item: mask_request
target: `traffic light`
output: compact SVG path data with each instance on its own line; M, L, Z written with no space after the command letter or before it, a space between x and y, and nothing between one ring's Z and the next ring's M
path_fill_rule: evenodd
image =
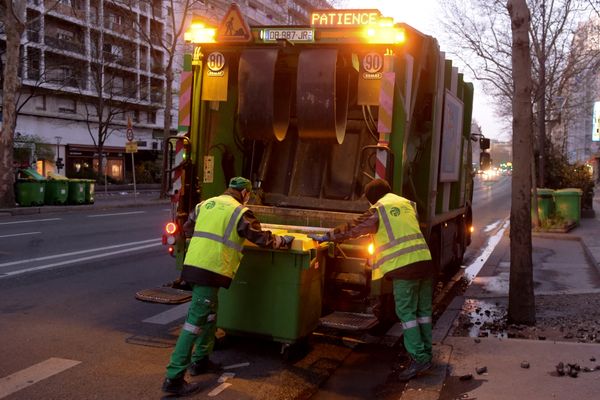
M485 152L481 152L480 155L480 169L482 170L486 170L490 168L491 166L491 157L489 153Z
M64 167L63 160L62 158L58 157L56 160L56 168L59 169L63 168Z
M488 138L481 137L479 141L480 143L480 149L483 151L489 149L490 149L490 139Z

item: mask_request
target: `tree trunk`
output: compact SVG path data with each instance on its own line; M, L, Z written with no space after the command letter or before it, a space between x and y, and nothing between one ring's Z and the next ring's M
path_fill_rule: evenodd
M15 207L13 156L14 134L16 123L16 116L17 97L20 87L20 79L17 74L20 63L20 44L22 35L24 31L24 20L25 0L2 0L6 3L3 8L7 11L3 17L6 36L6 62L3 68L3 120L0 132L0 208Z
M545 122L546 118L546 107L545 84L546 78L545 57L540 60L540 70L539 85L541 85L539 90L538 101L539 106L537 115L538 135L538 147L539 151L538 170L538 184L541 188L545 187L545 172L546 150L546 126Z
M530 82L532 77L529 38L530 14L526 0L508 0L507 7L511 18L512 40L512 69L514 90L513 107L513 164L512 191L510 225L510 273L508 318L509 322L530 325L535 324L535 301L533 287L531 228L531 169L530 162L533 120L531 96L532 87Z

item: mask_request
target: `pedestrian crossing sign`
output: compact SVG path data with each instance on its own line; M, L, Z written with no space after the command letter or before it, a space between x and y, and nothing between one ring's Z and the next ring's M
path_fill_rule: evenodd
M251 30L242 15L240 10L236 3L232 3L230 7L217 30L216 38L217 42L249 42L252 38Z

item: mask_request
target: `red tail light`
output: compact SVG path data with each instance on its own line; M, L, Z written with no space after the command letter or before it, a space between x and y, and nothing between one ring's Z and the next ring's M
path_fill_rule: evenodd
M177 230L177 226L175 223L171 222L170 222L166 224L165 229L166 233L171 235L175 233Z
M173 255L174 251L174 247L173 246L169 246L168 249L169 254L172 255Z

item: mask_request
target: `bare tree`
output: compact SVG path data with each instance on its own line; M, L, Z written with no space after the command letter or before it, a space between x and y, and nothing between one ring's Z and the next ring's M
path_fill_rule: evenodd
M118 60L123 62L119 55L104 51L104 37L100 33L97 43L92 46L92 60L89 67L89 74L87 82L82 81L80 85L80 96L83 104L84 116L88 131L99 155L98 164L98 172L104 171L103 160L101 156L104 150L104 146L109 137L117 130L116 126L124 124L125 118L132 103L137 103L137 93L138 89L135 83L135 77L129 76L112 64ZM82 71L80 76L86 76Z
M0 8L0 14L6 33L6 63L2 66L3 86L3 122L0 131L0 207L15 207L14 184L13 157L14 133L16 122L16 114L17 94L20 88L20 80L18 74L21 38L25 30L25 16L26 0L4 0Z
M174 93L173 84L175 78L177 61L176 57L180 55L178 48L182 43L182 36L190 21L191 13L195 5L202 2L198 0L164 0L160 1L150 0L142 0L129 3L131 11L136 7L144 7L152 11L153 18L162 18L166 16L167 22L165 26L167 31L164 32L151 25L147 26L139 20L134 20L134 28L140 39L147 43L150 49L150 54L154 57L156 53L154 49L161 50L157 53L165 55L165 59L158 58L152 61L164 64L164 73L165 79L163 133L163 172L167 167L167 143L171 131ZM167 191L165 177L163 173L160 196L164 198ZM157 2L160 6L156 6Z
M571 47L572 33L576 25L585 15L587 0L566 0L559 2L548 0L527 0L533 17L529 29L533 65L532 79L534 84L531 101L535 104L537 140L536 152L538 156L537 180L540 186L544 186L544 169L547 145L546 127L550 119L548 107L554 105L569 78L579 73L598 57L598 53L573 53ZM494 98L497 114L509 120L512 114L511 106L513 98L510 31L508 25L509 17L502 0L466 0L449 0L444 2L443 7L445 16L443 24L454 39L453 44L458 58L462 60L475 78L483 82L485 88Z
M24 62L21 52L21 45L25 43L24 33L29 26L35 26L39 21L39 17L28 19L26 12L27 0L0 0L0 21L6 34L5 48L3 53L5 62L0 57L0 66L2 90L3 121L0 130L0 207L14 207L15 203L14 188L14 171L13 158L14 136L18 114L28 101L35 96L35 90L31 90L24 98L20 91L22 78L19 74L19 69ZM52 9L58 4L58 0L46 6L46 12ZM44 81L44 73L38 79L35 87L41 86Z
M535 299L533 289L533 279L530 212L531 206L531 172L528 160L531 150L531 142L533 123L531 96L532 88L532 69L529 40L530 13L525 0L508 0L507 7L511 20L512 34L512 74L514 98L512 102L513 112L513 140L514 168L512 182L512 190L510 226L510 256L511 260L510 273L508 318L510 322L529 325L535 324Z

